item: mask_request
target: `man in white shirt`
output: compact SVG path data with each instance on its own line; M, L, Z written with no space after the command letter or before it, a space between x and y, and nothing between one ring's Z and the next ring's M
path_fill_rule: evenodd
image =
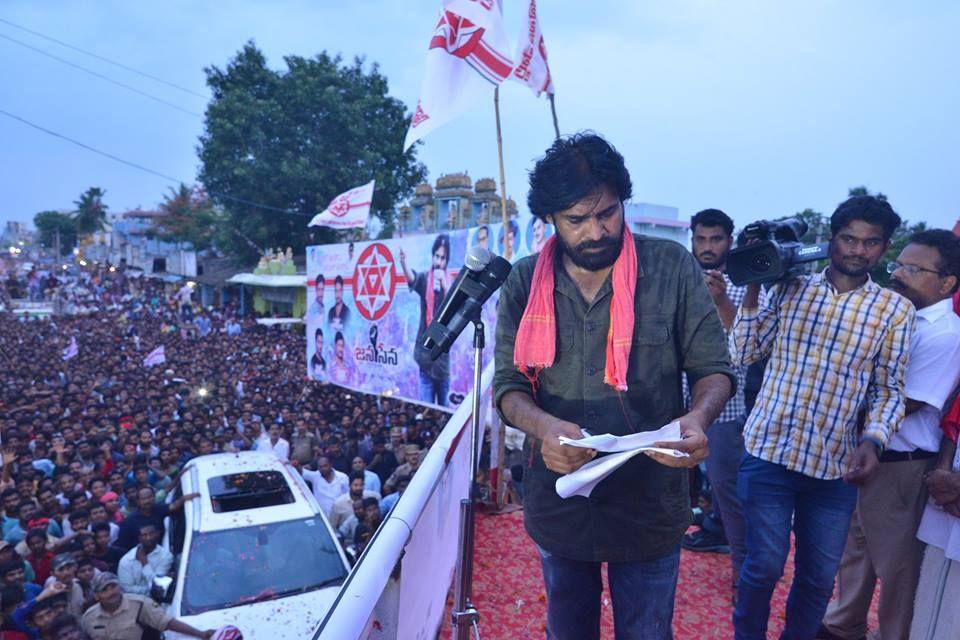
M916 537L927 496L923 477L935 466L941 445L940 413L960 379L960 317L953 312L951 297L960 282L960 244L950 231L930 230L914 234L895 262L889 263L890 288L909 299L917 309L915 330L911 340L905 383L907 417L880 457L881 470L861 488L838 575L837 598L829 604L818 638L833 639L864 638L867 630L866 619L878 577L882 585L878 611L880 636L884 638L922 637L909 634L924 545Z
M350 482L348 493L338 498L334 503L329 516L331 526L336 530L354 513L353 501L370 497L374 498L379 502L382 496L377 492L370 491L365 489L363 474L354 470L349 477Z
M301 475L311 485L314 495L325 515L329 518L335 501L340 497L349 492L349 481L347 475L334 469L327 457L323 456L317 459L317 471L304 468Z
M276 424L272 424L268 431L268 437L258 441L257 446L257 451L272 452L282 461L288 461L290 453L290 445L288 441L280 436L280 427Z
M120 584L124 592L145 595L149 595L155 577L168 575L172 566L173 558L171 553L158 545L160 538L160 532L156 525L151 523L144 523L139 530L139 544L124 555L119 562L118 573Z

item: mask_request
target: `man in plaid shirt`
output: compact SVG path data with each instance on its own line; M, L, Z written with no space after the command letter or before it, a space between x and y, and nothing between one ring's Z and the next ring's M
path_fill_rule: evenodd
M710 457L706 460L707 475L710 482L713 508L700 529L684 537L682 547L691 551L731 553L733 579L732 584L735 591L745 553L743 512L736 491L738 469L744 453L743 431L745 412L743 389L745 366L733 366L738 382L736 391L707 432L710 443ZM728 335L747 288L731 283L725 272L728 254L733 245L734 221L720 209L705 209L691 217L692 252L703 271L705 281L725 330ZM685 400L689 405L689 394L685 386Z
M904 376L915 313L910 301L874 283L868 274L885 252L901 219L886 201L870 196L856 196L841 204L831 217L830 264L823 272L776 283L761 302L759 285L749 285L730 337L733 364L747 365L770 356L758 399L745 424L744 437L747 454L741 464L737 486L746 522L746 556L739 581L734 623L736 640L765 640L772 593L783 572L793 530L796 538L795 575L788 600L783 639L809 639L815 636L830 598L857 497L857 487L879 470L879 456L905 416Z

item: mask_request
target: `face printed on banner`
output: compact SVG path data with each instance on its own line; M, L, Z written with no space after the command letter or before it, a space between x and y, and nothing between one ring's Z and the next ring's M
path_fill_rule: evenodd
M882 225L869 223L865 221L853 219L849 224L838 231L830 240L829 245L830 267L840 273L853 278L858 278L867 275L878 263L889 244L884 238Z
M594 195L588 196L569 209L547 217L555 227L560 248L573 264L588 271L597 271L613 266L621 250L624 226L623 207L613 190L605 185Z
M325 285L322 276L318 276L315 286L315 300L322 305Z
M345 347L343 334L338 333L336 337L335 344L335 355L337 359L342 361L344 357Z
M445 245L441 243L438 246L432 257L432 268L442 271L446 269L448 258Z
M476 232L474 238L474 246L479 246L486 249L489 248L489 230L487 226L481 226Z
M343 282L342 278L338 276L335 282L335 300L337 304L341 304L343 297Z

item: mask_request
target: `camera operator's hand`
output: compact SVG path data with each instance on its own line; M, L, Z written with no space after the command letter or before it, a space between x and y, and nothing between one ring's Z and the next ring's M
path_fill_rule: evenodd
M727 299L727 287L726 282L721 271L714 269L708 269L703 272L706 285L714 303L718 305Z
M864 484L872 478L879 469L880 464L878 459L876 446L871 441L863 441L857 448L852 456L848 470L842 478L849 484L860 485Z
M566 474L574 471L596 456L596 451L589 449L564 445L559 441L559 437L563 436L573 439L582 439L583 435L579 426L573 423L558 419L555 419L549 426L544 433L541 446L541 453L545 466L556 473Z
M744 297L742 303L742 307L750 309L756 308L759 306L759 302L761 291L761 284L757 283L752 283L747 285Z

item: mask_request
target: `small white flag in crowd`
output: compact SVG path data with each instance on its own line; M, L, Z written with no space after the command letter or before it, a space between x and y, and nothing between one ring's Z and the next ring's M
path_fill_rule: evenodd
M160 345L150 352L143 360L143 366L148 368L156 365L165 363L166 361L164 345Z
M515 58L516 65L511 75L512 79L527 85L538 97L544 92L552 96L555 92L548 63L546 47L537 16L536 0L530 0L528 10L524 18L523 31L518 43L517 52Z
M375 183L372 179L369 183L349 190L335 197L329 204L325 210L312 218L307 226L324 226L338 229L355 228L364 228L368 220Z
M63 362L77 356L78 354L78 347L75 336L71 338L69 345L62 351L62 356Z
M405 151L415 142L442 125L454 119L479 103L489 99L491 90L503 82L513 71L513 63L508 52L508 44L503 24L500 0L445 0L440 17L429 44L425 74L419 99L404 142Z

